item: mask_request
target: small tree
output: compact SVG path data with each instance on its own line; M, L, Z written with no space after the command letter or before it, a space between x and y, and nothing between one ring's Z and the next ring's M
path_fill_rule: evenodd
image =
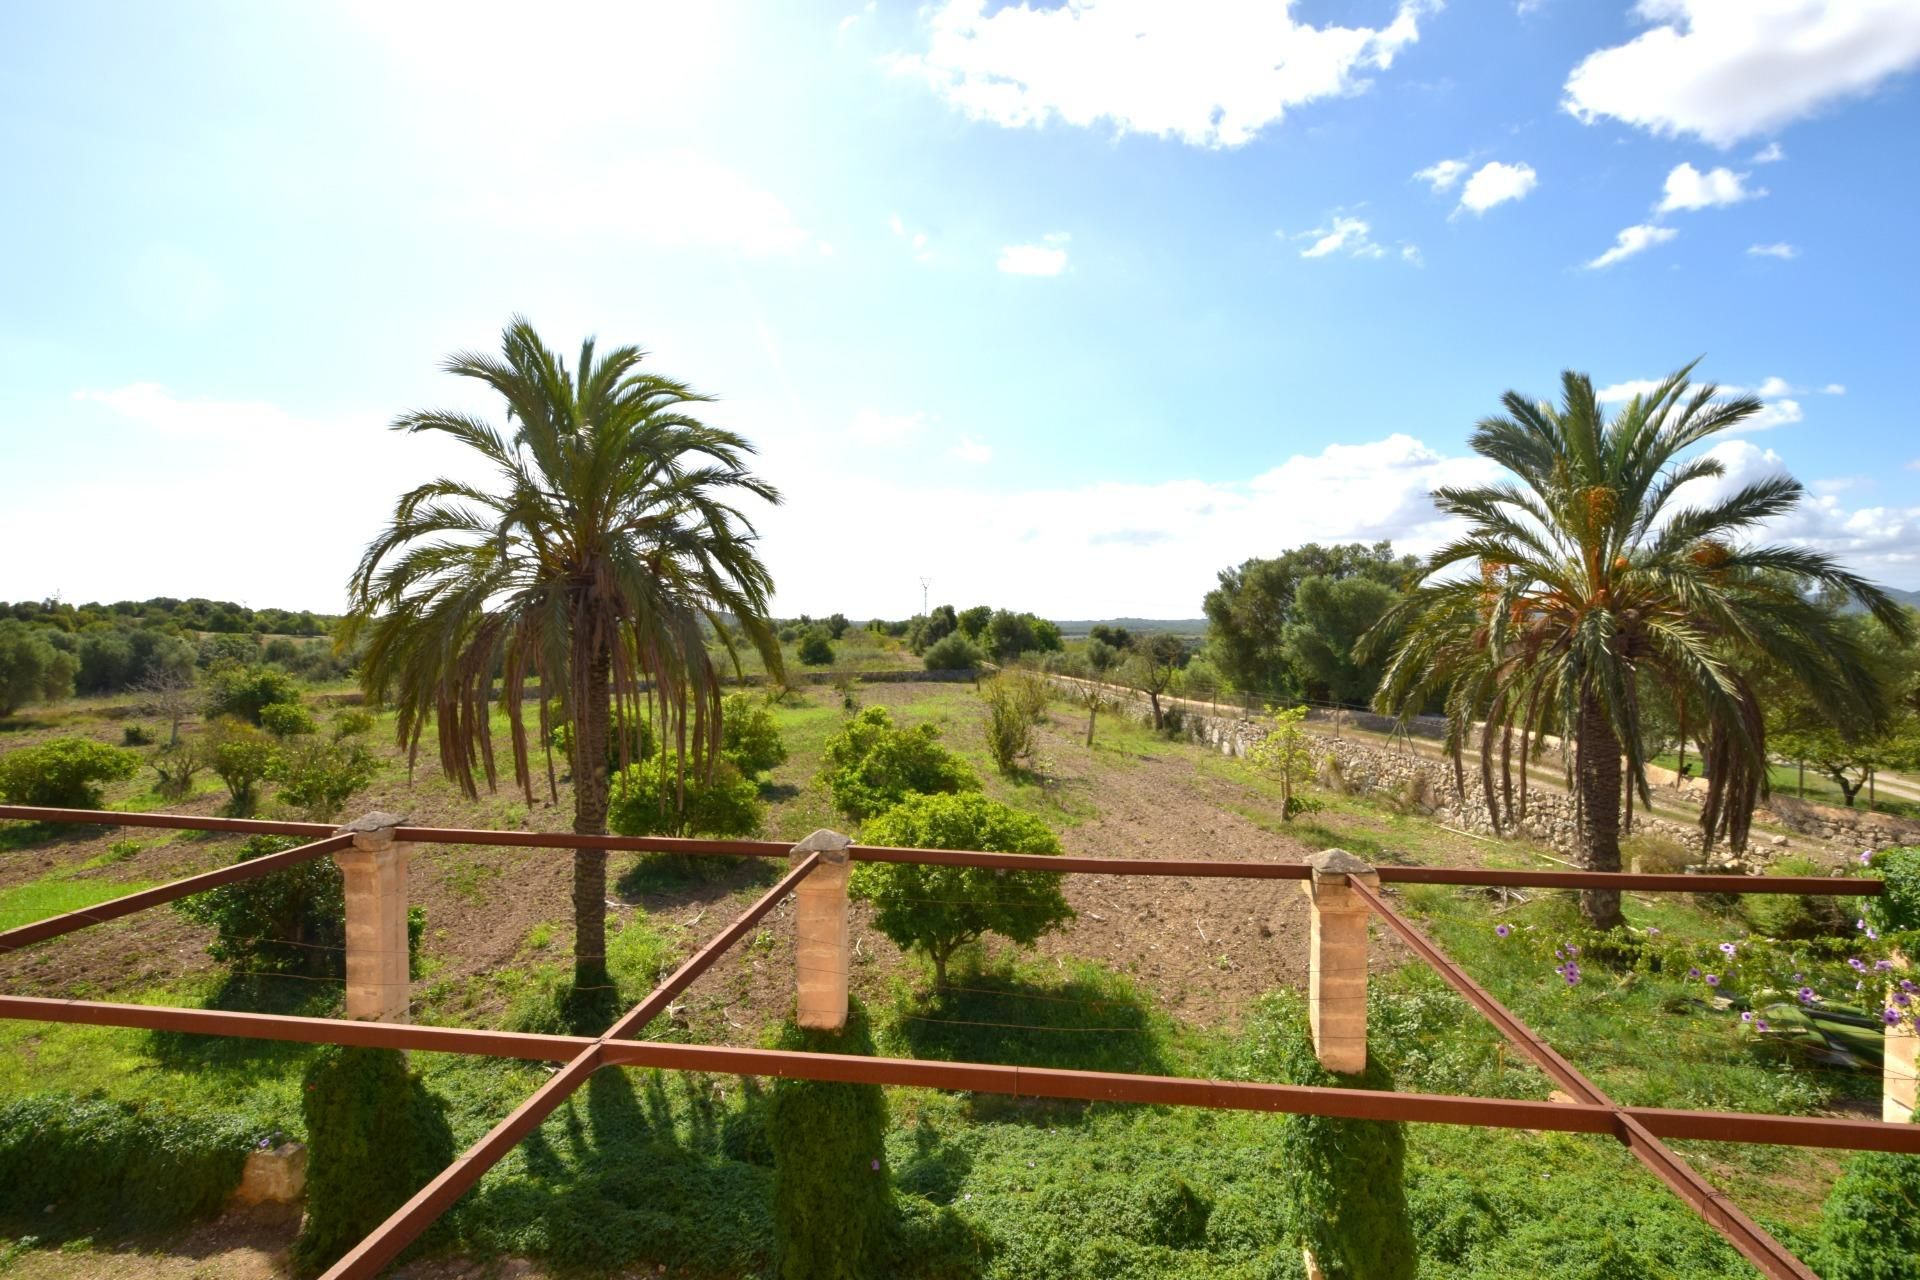
M256 725L260 723L262 710L269 705L300 703L300 692L294 678L280 668L264 665L220 664L210 673L206 711L211 718L228 717Z
M841 639L850 626L849 620L844 613L836 612L828 617L824 625L831 640L837 641Z
M808 630L800 639L796 654L802 664L812 666L821 666L830 665L834 660L834 651L827 631L818 627Z
M55 648L38 629L13 619L2 619L0 623L0 716L6 716L22 706L35 701L56 701L71 695L79 663L74 654Z
M1089 712L1085 742L1088 748L1093 747L1097 717L1103 711L1111 710L1115 704L1114 696L1101 678L1104 668L1094 666L1091 653L1068 669L1074 683L1070 686L1075 702ZM1107 648L1102 642L1094 641L1089 646L1090 651L1094 645Z
M957 949L991 932L1025 946L1074 917L1061 891L1059 874L1033 871L1005 871L957 866L860 862L853 867L852 894L874 904L874 925L902 948L919 949L933 962L936 986L946 986L949 960ZM1054 855L1062 852L1057 836L1036 818L975 793L912 796L864 826L863 840L875 845Z
M969 670L978 666L981 659L980 650L963 634L955 632L927 647L922 658L927 669L936 671L955 670Z
M1274 776L1280 782L1282 797L1282 820L1288 821L1306 806L1304 800L1295 794L1312 774L1314 764L1309 745L1310 735L1303 725L1308 711L1305 705L1275 710L1267 719L1265 735L1248 750L1248 759L1258 768Z
M85 738L70 737L50 740L31 747L20 748L0 757L0 798L11 804L98 810L102 804L102 784L132 777L140 765L138 754Z
M1124 668L1130 683L1149 695L1155 730L1165 727L1160 698L1172 682L1186 655L1185 644L1179 637L1162 633L1137 638L1134 644L1132 656Z
M192 794L195 776L209 764L206 752L197 740L188 740L160 750L154 754L150 762L157 776L155 790L162 798L172 801L184 800Z
M938 742L939 728L928 723L910 728L896 726L886 707L867 707L851 718L824 749L821 775L837 809L855 820L863 820L893 807L911 795L977 791L980 783L965 763Z
M688 767L683 773L672 758L658 754L617 773L614 777L608 815L609 826L621 835L703 836L721 838L744 838L758 833L765 815L756 786L726 759L715 761L709 775Z
M155 713L167 721L169 728L168 747L178 747L180 725L193 714L199 700L191 659L184 663L165 663L155 665L133 688L144 696Z
M276 747L268 736L247 722L231 719L219 719L202 735L210 766L226 785L230 794L229 810L237 815L251 812L257 802L258 783L268 777L274 766L277 755Z
M258 718L259 724L276 738L283 740L298 736L314 734L317 726L312 714L301 704L295 703L274 703L261 707Z
M771 771L787 760L788 753L771 709L764 701L743 693L735 693L724 699L722 717L722 754L736 766L741 774L749 778Z
M281 746L272 758L266 775L278 784L278 798L311 821L327 821L337 817L350 798L368 786L377 771L377 763L364 745L349 741L321 741L307 736Z

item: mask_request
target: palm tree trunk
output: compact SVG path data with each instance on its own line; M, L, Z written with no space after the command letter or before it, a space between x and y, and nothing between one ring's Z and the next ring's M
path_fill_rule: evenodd
M575 707L573 784L575 791L575 834L606 835L609 803L610 695L610 658L603 647L576 640L574 660L582 663L585 677L579 684L581 704ZM611 999L595 1000L595 995L610 996L605 941L606 895L606 851L597 849L575 851L572 896L575 927L575 1000L583 1007L599 1002L611 1006ZM576 628L577 637L588 630L585 626Z
M1582 695L1579 715L1576 770L1582 810L1579 830L1581 863L1586 871L1618 872L1621 868L1619 843L1623 752L1599 698L1590 690ZM1595 929L1610 929L1622 923L1620 891L1611 889L1581 890L1580 895L1581 912Z

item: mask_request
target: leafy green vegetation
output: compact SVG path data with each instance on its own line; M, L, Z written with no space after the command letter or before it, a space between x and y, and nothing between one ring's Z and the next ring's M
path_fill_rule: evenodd
M130 778L138 771L139 757L133 752L81 737L64 737L12 751L0 757L0 798L11 804L95 810L101 806L103 784Z
M884 812L911 796L978 790L979 781L954 754L938 742L939 730L933 724L899 727L885 707L869 707L860 711L827 743L822 755L822 777L837 810L859 821Z

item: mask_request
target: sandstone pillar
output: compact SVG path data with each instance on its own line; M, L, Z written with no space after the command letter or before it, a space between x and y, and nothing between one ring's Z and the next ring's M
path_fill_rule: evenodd
M1378 875L1370 865L1341 849L1328 849L1308 858L1312 876L1303 886L1311 905L1309 1009L1315 1051L1321 1065L1331 1071L1350 1075L1364 1070L1367 1062L1367 1014L1368 908L1347 886L1351 877L1378 888Z
M802 1028L837 1031L845 1029L849 1004L850 935L848 913L848 889L850 876L849 837L827 830L818 830L793 848L789 860L796 863L812 853L820 854L816 865L796 888L796 1021Z
M1886 1028L1883 1064L1883 1120L1890 1123L1907 1123L1913 1119L1916 1106L1916 1072L1920 1070L1920 1037L1911 1021L1904 1020L1898 1024ZM1899 990L1897 981L1888 991L1888 1001L1891 1006L1893 994ZM1897 973L1906 968L1904 958L1896 956Z
M351 1019L405 1023L409 1018L408 868L412 845L394 840L394 830L404 819L388 813L371 813L338 830L353 837L354 848L334 854L345 880L346 954L346 1014Z

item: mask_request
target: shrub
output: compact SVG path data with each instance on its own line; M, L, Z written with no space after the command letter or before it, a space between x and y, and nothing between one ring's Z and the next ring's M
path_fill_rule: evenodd
M328 1046L314 1058L305 1075L301 1106L308 1136L307 1206L302 1230L292 1249L296 1265L309 1272L328 1267L454 1159L455 1147L442 1104L409 1069L398 1050Z
M360 743L305 740L280 747L267 774L278 786L278 799L310 821L330 821L337 817L350 798L365 788L377 773L377 764L370 752Z
M1826 937L1851 937L1855 931L1852 923L1858 916L1857 905L1829 895L1754 894L1744 896L1742 904L1746 916L1754 929L1773 938L1803 941ZM1820 877L1826 869L1807 857L1792 856L1781 859L1770 868L1771 875Z
M102 804L101 785L130 778L139 768L139 757L132 752L85 738L71 737L50 740L34 746L17 749L0 758L0 797L13 804L97 810Z
M269 775L274 766L277 754L273 740L252 725L241 720L224 719L215 721L203 736L210 766L228 787L231 798L229 808L234 813L249 813L256 804L258 783Z
M217 666L209 676L206 712L211 718L228 717L256 725L260 723L262 710L271 704L299 704L300 694L294 678L280 668L261 665L244 666L230 663Z
M949 958L960 947L991 931L1025 946L1074 917L1059 888L1059 874L1034 871L1003 871L976 867L860 862L853 869L852 893L874 904L874 925L902 948L919 948L933 961L936 985L945 986ZM912 796L864 826L863 841L878 845L1052 855L1062 852L1058 839L1040 820L977 794Z
M1912 1274L1913 1261L1920 1253L1920 1157L1870 1151L1852 1158L1835 1184L1823 1207L1820 1225L1819 1273L1828 1280L1902 1280Z
M940 671L973 669L979 665L982 656L978 648L960 632L954 632L925 648L923 659L926 669Z
M1032 755L1034 726L1044 715L1046 696L1044 681L1030 672L1010 671L995 677L982 686L981 693L987 704L986 742L989 754L1002 775L1010 775L1018 771L1018 762Z
M207 755L197 741L189 740L158 752L149 760L158 778L154 789L162 798L173 801L185 799L192 794L196 775L209 764Z
M749 778L772 770L787 760L788 753L771 710L764 701L736 692L723 701L722 720L722 753L741 773Z
M161 1104L142 1105L37 1092L0 1103L0 1216L32 1222L38 1232L153 1231L217 1213L238 1181L254 1135L234 1116L180 1114Z
M821 772L837 809L858 821L892 808L910 795L948 793L977 790L980 782L961 760L938 742L938 728L927 723L911 728L897 727L885 707L868 707L859 712L826 744Z
M644 761L655 754L651 726L643 720L628 719L625 723L627 758L630 762ZM567 760L570 768L572 761L572 741L573 725L564 721L553 726L548 737L549 747ZM609 741L609 768L618 768L621 762L618 731L610 720Z
M1642 832L1620 840L1620 847L1623 863L1633 871L1648 874L1681 874L1699 858L1680 841L1665 836Z
M336 741L369 733L375 725L375 717L365 710L350 708L337 712L330 722L332 736Z
M174 908L190 920L214 927L216 935L206 950L213 959L245 972L292 973L315 977L345 976L344 877L333 858L322 856L280 871L218 887L177 901ZM299 845L299 839L255 835L242 844L235 861L241 863ZM409 954L416 953L425 923L424 912L414 907L409 916Z
M296 736L313 734L318 727L311 713L298 702L280 702L263 705L258 714L258 724L276 738L285 739Z
M1275 1162L1287 1170L1285 1215L1292 1238L1311 1251L1328 1280L1411 1280L1416 1271L1416 1245L1405 1201L1405 1128L1397 1123L1290 1114L1283 1119ZM1392 1077L1384 1065L1371 1056L1363 1073L1338 1075L1320 1066L1303 1017L1270 1042L1278 1080L1286 1084L1391 1090Z
M1868 899L1864 915L1877 931L1887 933L1920 932L1920 846L1885 850L1875 854L1870 861L1871 871L1885 882L1883 893Z
M765 816L756 786L726 759L714 761L710 777L690 762L683 772L674 761L656 755L614 774L607 822L619 834L635 836L660 835L672 836L695 835L722 838L741 838L757 833Z
M796 653L799 661L804 665L817 666L830 665L834 660L834 652L829 634L823 629L815 628L808 630L800 640Z
M829 616L824 625L831 640L837 641L841 639L850 626L849 620L844 613L837 612Z
M1275 710L1265 722L1265 735L1247 751L1248 760L1258 769L1277 778L1281 789L1283 822L1311 809L1311 802L1297 793L1313 774L1313 761L1309 743L1309 734L1304 725L1308 708L1301 706Z
M79 663L74 655L55 648L40 631L14 619L0 619L0 716L9 715L19 707L34 701L55 701L72 694Z
M151 731L141 724L127 724L123 729L122 740L122 746L133 747L154 745L155 739Z
M777 1272L782 1280L860 1280L888 1273L894 1230L893 1195L885 1148L887 1106L880 1086L782 1079L773 1088L768 1118L768 1138L776 1168L773 1210ZM853 1007L844 1032L807 1031L789 1023L782 1028L773 1047L816 1052L872 1056L874 1048L863 1010Z

